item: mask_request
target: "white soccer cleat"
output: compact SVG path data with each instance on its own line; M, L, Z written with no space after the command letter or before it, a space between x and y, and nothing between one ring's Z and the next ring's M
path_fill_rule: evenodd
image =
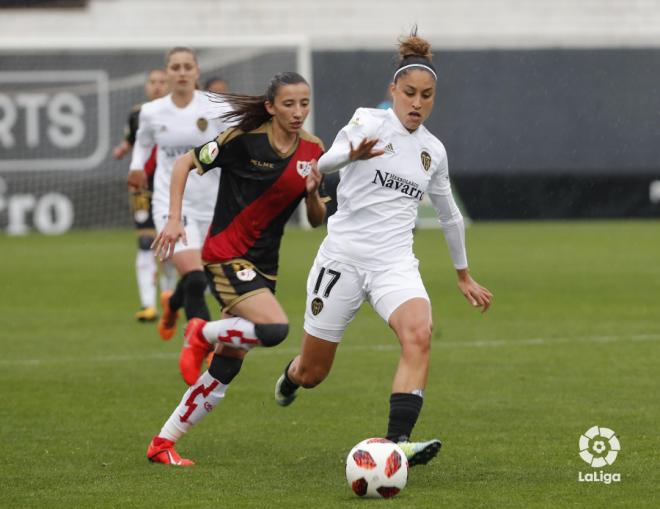
M422 465L426 464L437 455L442 445L441 441L437 439L432 439L432 440L421 442L400 442L397 444L403 451L405 453L408 460L409 466Z

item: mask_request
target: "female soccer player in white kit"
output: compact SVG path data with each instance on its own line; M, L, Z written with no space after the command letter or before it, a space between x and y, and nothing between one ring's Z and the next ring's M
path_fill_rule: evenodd
M167 53L166 70L171 94L143 105L140 112L139 125L129 175L129 183L144 188L142 169L154 145L157 145L157 162L152 200L153 219L158 232L162 231L168 219L169 209L170 183L173 165L177 158L216 136L229 125L218 117L230 110L225 103L211 100L206 93L195 89L201 73L195 56L191 48L175 47ZM189 179L183 199L183 219L188 243L177 242L172 260L181 278L174 293L165 295L162 302L163 312L159 324L159 331L163 339L170 339L175 332L178 309L184 307L187 319L195 317L207 320L211 319L204 296L207 283L201 260L201 248L212 218L218 190L220 173L216 168L204 181L200 175L194 174Z
M276 384L275 397L278 404L286 407L294 400L298 387L312 388L323 381L330 371L336 351L345 329L365 299L395 332L401 345L401 353L392 388L387 438L402 446L410 465L425 464L436 455L441 445L438 439L422 442L410 442L410 436L421 410L428 372L432 323L430 302L418 270L418 261L412 252L413 234L418 206L424 195L428 195L437 212L458 278L458 287L472 305L486 311L490 305L493 294L472 279L469 273L465 247L463 218L452 197L448 172L447 156L443 144L422 125L431 112L435 97L437 76L431 61L430 44L416 35L416 30L400 44L401 61L390 86L393 99L393 109L383 110L358 108L348 125L339 132L331 148L320 159L318 165L322 174L340 170L341 179L337 192L338 210L328 221L328 234L320 247L307 281L307 299L301 353L291 361Z

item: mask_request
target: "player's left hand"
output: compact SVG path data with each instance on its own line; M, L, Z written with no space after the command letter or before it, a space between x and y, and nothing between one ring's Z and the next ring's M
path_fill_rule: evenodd
M185 229L181 220L174 219L170 218L161 232L158 233L151 246L154 251L155 256L160 259L161 262L173 257L175 245L180 238L184 245L187 245L187 239Z
M481 312L484 313L488 310L492 302L493 294L486 288L477 283L469 274L465 274L463 277L459 277L458 286L461 292L472 306L481 308Z
M312 168L310 172L306 178L306 190L308 195L314 194L318 189L320 185L322 179L322 175L318 168L318 164L316 160L311 160Z

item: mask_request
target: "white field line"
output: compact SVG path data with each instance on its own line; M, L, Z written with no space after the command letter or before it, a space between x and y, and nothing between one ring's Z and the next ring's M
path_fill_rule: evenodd
M659 341L660 334L619 335L575 337L537 338L514 340L485 340L463 341L447 341L437 340L432 343L432 349L457 348L496 348L507 347L548 346L573 343L603 343ZM54 364L123 363L166 360L171 361L178 358L178 353L164 352L154 352L154 353L134 355L128 354L116 355L110 354L85 357L63 357L59 358L0 360L0 366L36 366ZM393 338L391 344L367 345L358 345L344 344L340 346L340 351L392 351L400 348ZM294 347L278 348L271 350L266 350L269 354L294 355L299 352L299 346ZM268 359L270 356L254 355L250 358L263 359Z

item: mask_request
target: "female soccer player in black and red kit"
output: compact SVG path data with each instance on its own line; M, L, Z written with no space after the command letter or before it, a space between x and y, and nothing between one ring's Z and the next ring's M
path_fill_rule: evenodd
M321 176L315 163L323 153L322 141L301 129L310 109L310 86L298 73L281 73L272 78L265 96L256 97L222 93L221 98L232 106L234 111L224 116L227 120L237 120L238 124L220 134L215 140L197 148L177 160L172 174L169 221L154 243L157 253L163 258L170 256L178 239L186 239L181 217L182 197L189 171L195 168L202 174L218 166L222 168L220 188L213 219L201 254L212 291L228 318L210 323L197 318L189 321L180 358L180 368L185 381L191 385L178 406L149 446L147 456L151 461L184 466L194 462L180 457L174 449L175 442L218 404L233 378L238 374L247 351L255 345L274 346L282 342L288 333L288 318L274 295L277 274L280 243L286 223L302 199L306 201L307 216L312 227L321 225L325 217L325 204L319 193ZM208 370L199 376L202 359L214 347L216 352Z

